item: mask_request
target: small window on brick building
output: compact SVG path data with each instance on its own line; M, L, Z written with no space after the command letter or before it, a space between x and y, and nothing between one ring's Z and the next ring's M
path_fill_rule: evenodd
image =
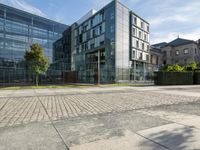
M180 54L179 51L180 50L176 50L175 54L178 56Z
M188 49L184 49L184 54L188 54L189 52L189 50Z

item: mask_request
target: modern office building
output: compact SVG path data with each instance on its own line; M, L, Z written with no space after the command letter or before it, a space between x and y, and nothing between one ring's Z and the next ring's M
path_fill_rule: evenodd
M49 58L50 63L52 62L53 56L53 43L57 40L62 36L62 32L69 26L35 15L12 7L10 7L6 5L0 4L0 69L2 69L23 68L23 63L22 63L24 56L25 52L29 49L30 45L34 43L38 43L42 45L44 47L46 56Z
M54 43L54 63L63 64L62 66L68 65L71 67L63 67L68 71L75 71L77 74L77 82L89 82L94 83L96 79L103 83L108 83L124 81L137 80L145 80L146 78L148 65L150 60L149 53L150 49L149 42L149 23L140 17L132 11L117 0L115 0L110 3L98 11L92 10L76 22L72 24L72 26L63 33L63 37Z

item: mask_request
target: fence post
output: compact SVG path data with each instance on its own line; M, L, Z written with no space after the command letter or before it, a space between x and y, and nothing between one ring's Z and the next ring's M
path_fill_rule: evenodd
M24 86L26 83L26 72L27 71L23 70L24 78Z
M5 81L6 83L5 78L5 71L3 71L3 84L5 87Z

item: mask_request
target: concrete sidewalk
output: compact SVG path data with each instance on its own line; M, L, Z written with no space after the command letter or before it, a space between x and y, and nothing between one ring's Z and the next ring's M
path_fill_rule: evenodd
M48 96L59 95L82 94L98 93L109 92L116 92L121 91L121 92L129 90L132 90L132 88L128 86L105 87L99 87L93 86L95 87L85 88L59 88L35 89L30 89L12 90L0 90L0 97L13 97L30 96Z
M106 87L98 87L96 86L88 88L63 88L39 89L33 89L13 90L0 90L0 97L12 97L31 96L40 96L59 95L82 94L101 93L129 92L134 91L141 91L146 92L144 91L149 91L166 94L174 95L191 96L200 97L200 85L187 85L185 86L126 86Z
M151 128L134 132L132 131L124 131L124 135L121 137L115 137L105 140L98 140L94 142L84 144L72 147L71 146L71 150L94 150L92 149L99 150L132 150L134 147L134 150L200 150L200 116L196 115L191 115L183 113L164 111L154 110L149 112L147 108L143 110L137 111L138 113L142 113L149 116L158 117L161 119L169 121L171 123ZM199 113L200 115L200 110Z

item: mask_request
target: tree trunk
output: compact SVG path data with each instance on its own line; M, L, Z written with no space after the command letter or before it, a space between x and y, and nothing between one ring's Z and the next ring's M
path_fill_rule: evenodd
M38 86L38 74L36 74L36 86Z

